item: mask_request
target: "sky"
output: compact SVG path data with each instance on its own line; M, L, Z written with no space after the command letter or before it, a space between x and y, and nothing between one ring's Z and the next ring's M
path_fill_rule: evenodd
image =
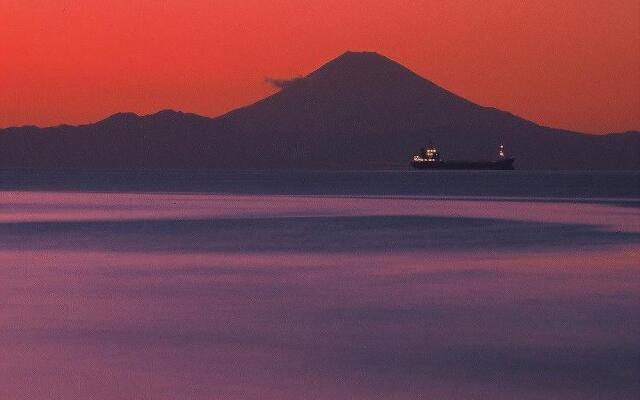
M479 104L496 107L544 125L592 133L640 130L640 0L443 0L439 1L331 0L0 0L0 126L76 124L96 121L114 113L127 111L146 114L169 108L213 117L256 101L276 91L265 82L265 77L286 78L307 74L346 51L376 51L395 60L442 87Z

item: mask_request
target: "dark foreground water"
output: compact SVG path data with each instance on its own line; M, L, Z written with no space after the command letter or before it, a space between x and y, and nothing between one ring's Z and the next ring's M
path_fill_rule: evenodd
M0 399L636 399L640 394L640 173L613 173L525 172L295 172L250 173L2 171L0 185Z

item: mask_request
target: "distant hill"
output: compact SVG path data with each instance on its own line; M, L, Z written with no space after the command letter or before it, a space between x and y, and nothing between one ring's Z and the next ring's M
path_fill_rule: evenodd
M223 168L246 169L293 168L335 169L340 168L370 169L408 167L409 157L429 140L438 146L444 159L490 159L495 157L498 145L503 143L509 154L516 157L516 169L640 169L640 132L603 135L591 135L544 127L497 109L476 105L430 82L397 63L379 54L347 52L306 76L287 82L277 81L282 90L258 102L213 119L191 114L167 110L148 116L120 113L93 124L44 128L30 127L0 129L0 167L67 168Z

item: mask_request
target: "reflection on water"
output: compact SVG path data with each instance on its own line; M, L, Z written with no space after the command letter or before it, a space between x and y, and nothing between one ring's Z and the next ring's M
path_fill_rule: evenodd
M0 192L0 398L13 399L301 399L441 398L454 399L632 399L640 394L640 209L626 205L540 201L481 198L448 200L420 197L224 195L199 194Z

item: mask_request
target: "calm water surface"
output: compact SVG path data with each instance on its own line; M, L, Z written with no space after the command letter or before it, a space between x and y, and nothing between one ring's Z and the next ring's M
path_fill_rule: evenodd
M0 171L0 399L633 399L640 395L640 176L638 172L390 172L226 172L222 173L94 171Z

